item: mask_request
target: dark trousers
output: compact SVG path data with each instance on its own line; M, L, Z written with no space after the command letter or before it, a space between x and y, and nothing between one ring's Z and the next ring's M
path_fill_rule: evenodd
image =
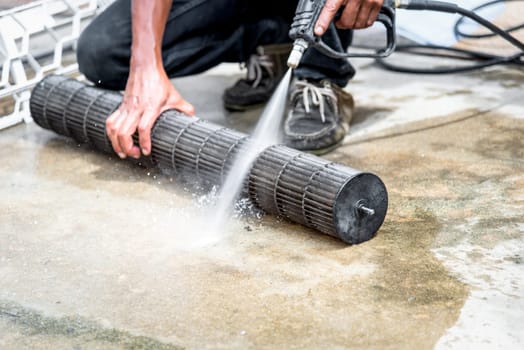
M259 45L286 43L291 41L288 35L289 28L298 0L174 0L168 17L162 44L162 52L164 67L170 78L185 76L200 73L223 62L246 62ZM128 76L131 51L132 34L131 23L131 0L117 0L89 24L82 33L78 41L77 56L80 71L90 80L99 86L110 89L124 90ZM305 53L300 65L295 71L295 76L303 78L319 79L328 79L340 86L345 86L356 72L347 60L329 58L310 48ZM329 45L339 50L348 47L351 41L351 31L337 30L342 47L334 47L333 38L335 31L327 33L323 38Z

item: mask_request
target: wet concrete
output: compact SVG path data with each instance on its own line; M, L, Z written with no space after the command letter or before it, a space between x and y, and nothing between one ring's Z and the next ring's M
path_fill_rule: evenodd
M208 197L155 170L97 153L32 125L22 125L0 132L0 145L3 151L0 166L0 349L276 349L466 349L520 349L524 342L524 217L524 104L522 97L523 72L506 68L473 74L424 78L388 73L362 61L356 80L348 87L357 102L356 118L343 146L325 157L380 175L389 190L390 204L387 219L375 238L359 246L348 246L337 240L271 216L232 218L220 242L202 246L189 244L200 234ZM227 115L220 105L221 90L239 77L236 67L225 65L199 76L174 81L186 98L195 102L199 116L249 132L257 113Z

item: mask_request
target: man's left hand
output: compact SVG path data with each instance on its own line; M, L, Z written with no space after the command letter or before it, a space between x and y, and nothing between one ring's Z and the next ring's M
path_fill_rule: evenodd
M324 34L327 28L341 7L344 7L341 17L335 22L336 28L347 29L360 29L369 27L374 23L378 15L383 4L384 0L327 0L325 5L321 12L318 20L315 26L315 35L320 36Z

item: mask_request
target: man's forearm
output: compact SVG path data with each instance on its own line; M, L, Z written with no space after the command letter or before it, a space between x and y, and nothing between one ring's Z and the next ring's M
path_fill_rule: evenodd
M172 0L132 0L132 36L131 59L131 69L146 65L151 66L162 67L162 40L168 15L172 4Z
M170 109L176 109L189 115L194 115L194 107L182 97L171 83L163 67L162 54L162 47L163 37L167 20L172 4L172 0L132 0L131 8L132 36L130 70L122 102L118 108L106 121L106 129L114 151L122 158L130 157L139 158L141 154L148 156L151 152L151 131L155 122L163 111ZM139 145L135 144L133 136L138 132Z

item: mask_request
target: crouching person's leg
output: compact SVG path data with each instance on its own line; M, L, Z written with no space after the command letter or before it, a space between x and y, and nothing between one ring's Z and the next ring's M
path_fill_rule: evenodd
M131 50L131 0L117 0L103 12L99 15L83 30L78 41L77 48L77 60L80 72L84 74L87 78L98 86L109 89L120 90L124 90L129 72L129 65Z

